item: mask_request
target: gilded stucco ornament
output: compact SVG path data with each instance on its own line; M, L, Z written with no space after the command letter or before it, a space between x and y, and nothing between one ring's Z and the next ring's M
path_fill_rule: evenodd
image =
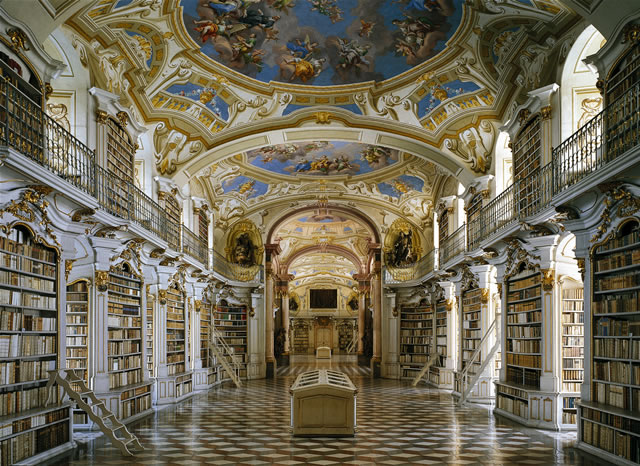
M17 53L21 49L27 51L31 50L27 45L27 37L24 31L18 28L10 28L6 31L11 41L11 46Z
M163 289L159 289L158 292L158 299L160 304L162 305L166 305L167 303L167 290Z
M507 258L505 272L505 280L508 280L512 276L518 273L519 266L523 264L528 268L534 270L539 270L539 266L540 256L531 253L522 247L517 240L512 240L509 244L507 252Z
M553 290L555 282L555 271L552 269L544 269L540 272L542 272L542 286L544 290L548 292Z
M488 288L481 288L480 291L480 300L482 304L487 304L489 300L490 296L490 292Z
M622 43L632 43L632 44L640 42L640 24L629 24L624 27L622 32L623 38Z
M581 274L582 280L584 283L585 277L586 267L586 263L585 258L577 258L576 261L577 259L578 268Z
M109 279L109 272L107 271L95 270L95 282L96 288L99 292L103 292L107 291L108 287Z
M76 260L74 259L66 259L65 262L65 280L68 281L71 272L74 264Z
M491 154L493 150L496 132L491 122L487 120L483 120L477 127L473 127L466 129L456 136L458 138L449 138L444 140L444 147L463 160L471 165L471 169L475 172L485 174L490 170L492 158Z
M49 217L48 211L49 203L45 198L54 190L50 187L39 185L32 185L25 188L19 188L10 192L13 195L18 198L12 200L0 208L0 218L3 218L4 214L9 214L19 220L29 223L37 222L59 248L61 246L52 228L52 223ZM6 232L12 227L12 224L1 226L2 230Z
M594 243L600 240L607 232L611 225L613 216L621 218L633 215L640 211L640 198L629 190L628 187L617 185L612 186L608 185L604 185L600 188L605 191L606 198L604 201L605 208L601 215L601 222L597 229L597 233L592 237L591 242ZM614 209L617 205L617 210Z

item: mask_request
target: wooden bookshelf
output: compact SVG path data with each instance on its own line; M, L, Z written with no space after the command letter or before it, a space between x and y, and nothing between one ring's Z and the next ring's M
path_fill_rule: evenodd
M247 374L247 362L248 345L247 322L247 310L245 306L236 306L221 304L215 307L214 315L214 324L227 345L233 350L237 360L240 364L240 377L246 378Z
M351 320L345 320L337 327L338 333L338 346L339 350L346 353L347 349L353 338L353 328Z
M480 344L482 337L481 310L481 289L475 288L463 292L462 297L462 322L461 345L461 369L465 369L469 364L472 356ZM473 367L468 370L471 375L477 373L474 369L479 368L482 362L482 354L473 363Z
M540 188L539 177L535 176L542 166L542 117L538 114L529 120L519 132L513 143L513 168L514 180L519 180L518 191L515 193L519 203L519 208L521 212L529 212L533 209L535 209L540 201Z
M453 371L446 368L447 355L448 343L447 345L448 335L448 316L447 305L445 301L441 301L436 304L435 321L435 351L439 356L434 363L429 369L427 376L429 382L433 385L439 388L453 388Z
M198 212L198 234L200 239L206 244L208 244L209 232L209 219L207 214L207 210L200 208Z
M180 203L173 194L167 193L163 193L164 207L168 220L166 227L169 232L169 246L178 251L180 244L180 226L182 222L182 209Z
M292 346L294 354L306 354L310 352L309 337L309 327L299 322L293 326L293 342Z
M52 398L53 405L45 406L48 395L46 388L48 377L47 370L56 370L59 353L58 328L58 258L55 250L37 242L28 229L19 226L10 230L6 236L0 236L0 459L2 464L13 464L27 459L35 465L51 449L60 448L71 441L71 420L69 404L60 405L57 390Z
M142 326L141 303L141 279L135 274L127 263L122 263L112 268L109 274L108 295L108 362L109 384L110 389L115 389L142 382Z
M401 307L400 316L400 374L402 379L413 379L427 362L432 349L433 327L434 329L434 315L432 307L425 304L420 304L411 306L405 305Z
M591 369L591 401L580 401L579 412L580 429L579 441L594 448L598 454L607 453L634 463L640 463L640 229L636 220L624 224L615 236L595 247L592 254L591 305L592 364Z
M87 386L89 386L88 370L88 354L90 343L88 336L89 290L89 284L88 280L79 280L67 285L66 292L66 367L75 371L84 381ZM91 424L87 414L82 409L73 409L73 422L74 426L85 426Z
M577 421L577 402L580 398L580 392L584 374L584 292L582 287L575 287L562 289L562 392L564 393L562 411L562 423L575 425Z
M627 90L640 81L640 45L636 44L624 54L624 55L617 63L610 73L606 81L605 96L606 105L610 105L625 94Z
M218 382L219 365L214 354L211 350L210 345L210 337L212 321L212 306L208 301L203 301L200 316L200 322L201 358L203 368L208 368L207 379L207 384L212 385Z
M110 201L113 209L122 216L128 213L129 207L129 198L128 183L134 184L134 167L135 151L134 146L126 130L114 119L110 117L106 121L107 128L106 135L106 147L107 169L114 178L113 182L109 184L109 191Z
M146 330L145 334L146 356L146 361L148 372L150 377L155 377L156 369L154 362L154 320L155 300L155 296L148 294L146 302Z
M186 346L185 305L185 301L184 294L174 286L170 286L167 291L167 316L166 320L167 336L167 345L166 349L167 359L167 374L171 376L184 373L186 372Z
M542 367L542 347L541 324L542 319L541 282L541 273L525 269L509 279L508 284L506 314L507 324L506 347L504 353L507 373L506 382L521 385L537 391L540 387L540 379Z

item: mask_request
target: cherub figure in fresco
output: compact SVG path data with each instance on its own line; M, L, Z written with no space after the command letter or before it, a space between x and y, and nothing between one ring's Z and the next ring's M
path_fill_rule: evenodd
M338 171L346 170L348 169L352 169L353 167L349 161L347 156L343 155L339 156L341 157L336 157L334 161L335 170Z
M239 58L243 58L246 64L250 62L251 54L257 42L256 34L253 33L246 39L240 36L237 36L237 41L232 45L233 53L232 60L236 60Z
M370 62L365 57L371 47L369 44L362 46L358 44L356 40L350 41L347 39L342 39L338 38L338 44L339 48L338 51L340 58L338 66L345 69L348 68L362 66L369 66Z
M367 146L361 153L362 159L367 161L370 164L378 164L382 157L385 161L390 154L388 149L382 147L376 146Z
M296 39L292 42L288 42L286 46L292 56L306 59L315 52L319 42L312 42L307 34L304 41Z
M308 171L312 169L312 163L307 160L303 160L296 164L295 169L296 172L304 172Z
M210 39L217 37L218 34L224 33L226 26L224 22L220 23L216 23L212 21L208 20L195 21L194 19L194 24L196 24L195 31L199 32L202 43L206 43Z
M411 188L405 183L400 180L397 179L393 180L393 186L396 191L401 194L405 194L409 192Z
M277 15L272 16L266 15L260 10L257 10L247 10L244 16L238 18L238 21L250 27L260 27L263 31L267 29L272 28L275 24L281 17Z
M257 3L262 0L209 0L209 7L219 16L231 14L237 17L242 17L246 15L247 9L250 5L250 4Z
M289 13L289 9L295 7L295 0L267 0L268 5L278 11L284 11L286 15Z
M330 18L333 24L343 19L342 15L343 11L338 7L336 0L309 0L312 5L312 11L316 11L321 14Z
M293 58L284 60L284 63L288 65L294 65L294 68L288 81L292 81L297 78L298 78L305 82L312 78L317 77L322 71L323 65L326 60L325 58L309 58L307 59L293 56ZM281 72L284 71L281 66Z
M369 38L372 32L373 28L373 26L377 23L371 22L365 22L365 21L361 19L360 22L361 22L361 26L358 34L359 34L360 37L364 37Z
M239 186L237 189L238 194L243 195L247 194L247 195L254 191L255 181L256 180L252 180L247 182L246 182Z
M311 162L311 170L314 171L320 171L324 173L328 173L329 169L331 163L329 159L326 155L322 155L320 159L315 161Z

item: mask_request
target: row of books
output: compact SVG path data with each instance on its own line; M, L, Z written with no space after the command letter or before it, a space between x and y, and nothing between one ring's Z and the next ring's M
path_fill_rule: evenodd
M503 385L499 384L497 386L497 390L499 394L501 394L516 397L527 399L527 392L523 390Z
M564 359L563 357L563 362L562 367L565 369L584 369L584 359L582 358L570 357L565 357ZM563 356L567 356L565 355L563 354Z
M0 464L15 464L25 459L63 444L69 441L69 423L63 422L25 433L0 442Z
M87 337L85 336L78 336L70 337L72 336L67 336L65 340L66 340L66 345L67 347L74 346L86 346L87 344Z
M582 407L582 419L589 420L608 425L614 428L623 430L640 435L640 421L632 418L618 415L587 407Z
M151 409L151 395L147 393L147 395L122 402L122 414L124 418L127 418L150 409Z
M86 326L78 325L70 325L66 326L66 335L69 336L87 336L86 331L87 333L87 328Z
M631 312L640 312L640 294L636 291L622 294L608 295L601 295L594 297L594 300L592 304L592 312L595 314L622 313Z
M640 367L634 366L627 362L617 361L604 361L596 360L593 364L593 378L594 380L626 384L631 384L640 385Z
M471 340L462 339L462 349L467 350L475 350L480 344L480 340L475 339Z
M138 383L142 382L142 370L133 370L124 372L110 373L109 376L110 388L112 389L124 386Z
M584 346L584 338L580 336L563 336L562 338L562 342L563 346Z
M432 330L430 329L421 329L415 330L401 329L400 334L401 337L410 336L424 336L422 337L431 336L432 334Z
M627 410L631 409L631 388L623 386L597 382L592 382L592 401L599 403L605 404ZM634 396L633 405L636 412L640 407L640 405L636 403L640 390L634 389Z
M167 351L169 352L184 351L185 347L184 342L184 340L180 340L176 341L167 341Z
M183 382L176 385L176 396L178 397L183 396L189 393L191 393L192 389L192 382L193 381L189 380Z
M574 347L564 347L562 351L562 356L566 358L573 357L575 358L584 357L584 346L576 346Z
M564 300L562 303L562 310L567 313L584 311L584 301L572 301Z
M111 282L110 282L108 286L109 291L117 292L117 293L138 297L140 296L140 290L139 288L135 289L128 286L123 286L115 284Z
M184 323L185 322L178 322L168 321L166 324L166 328L169 329L180 330L184 331L185 326Z
M6 271L0 270L0 286L7 285L24 288L28 288L39 291L50 293L55 293L55 281L47 279L20 274L16 272Z
M236 327L245 328L247 324L240 322L242 321L215 321L215 326L218 327Z
M510 302L517 301L539 297L541 294L541 287L534 287L536 288L531 288L518 291L514 291L510 291L507 297L507 301ZM511 290L511 284L509 289Z
M582 385L582 382L563 382L562 384L562 388L563 392L568 393L580 393Z
M13 361L0 363L0 385L6 385L47 379L48 375L47 370L55 370L55 360L48 361Z
M542 314L541 311L533 311L531 312L515 314L507 314L507 323L510 324L536 323L540 323Z
M536 338L541 337L541 326L533 326L529 327L525 326L511 326L507 328L507 338Z
M85 326L88 322L87 317L87 315L68 315L67 314L66 319L67 324L85 324Z
M140 311L140 302L139 300L121 296L113 297L111 295L109 299L108 310L109 313L117 314L138 315Z
M0 438L6 437L11 435L20 433L30 429L45 425L65 419L68 417L68 408L63 408L58 410L21 419L12 421L0 426Z
M56 353L56 336L34 335L17 335L0 335L0 357L18 357L43 355Z
M183 321L185 320L184 313L182 312L167 312L167 319L173 320L176 321Z
M580 300L584 300L584 289L582 288L573 288L569 289L563 289L562 294L562 298L566 300L575 299Z
M584 378L584 369L569 369L563 368L562 373L563 380L573 382L582 382Z
M542 366L541 362L542 360L540 355L531 355L517 354L507 353L507 364L512 365L523 366L531 368L541 368Z
M49 394L45 387L34 388L0 394L0 416L12 415L26 410L44 407ZM57 391L54 392L50 401L57 404L58 400Z
M468 329L462 330L462 335L463 339L479 339L481 338L480 329L478 328L474 328L472 329Z
M152 384L149 384L144 386L135 388L136 389L127 390L122 392L120 397L121 401L125 401L131 398L138 397L142 395L151 393Z
M541 353L541 340L515 340L507 339L507 351L511 352L522 353Z
M636 230L630 233L630 234L622 236L618 238L612 239L608 241L604 244L598 247L596 253L598 254L606 252L610 250L633 245L637 244L640 248L640 231Z
M141 317L125 316L118 316L108 315L108 326L111 328L141 327Z
M0 249L9 252L49 262L55 262L55 251L42 245L36 244L32 242L32 238L30 234L18 229L12 229L10 233L5 237L0 237Z
M129 356L115 356L109 357L108 362L108 371L116 371L132 369L139 369L141 366L141 355L131 355Z
M522 279L518 279L510 281L509 284L510 290L516 290L524 288L527 288L540 283L540 274L536 274L529 277Z
M108 342L108 356L116 356L124 354L137 353L141 352L141 340L140 339L136 340L120 341L114 342L112 341Z
M595 281L595 291L607 291L632 288L640 285L640 270L634 271L608 276Z
M52 296L44 296L24 291L19 291L4 289L0 288L0 305L5 305L29 307L37 309L52 310L56 311L57 302L57 298Z
M595 261L595 272L602 272L618 268L640 264L640 249L636 249L634 250L616 253L604 258Z
M233 320L246 321L247 317L246 313L239 314L227 313L220 313L216 312L214 316L214 319L219 320Z
M113 340L128 339L126 340L135 339L141 339L141 329L133 329L127 328L125 329L112 329L108 330L108 336L109 340Z
M623 359L629 359L640 360L640 339L614 339L610 338L606 339L599 339L597 338L593 340L593 349L594 357L601 357Z
M621 320L604 317L596 320L595 331L595 336L626 336L631 335L640 336L640 321L635 321Z
M497 398L497 406L498 408L523 418L528 418L528 402L523 400L502 396L499 394Z
M562 317L562 323L565 324L583 324L584 322L584 313L582 312L563 312Z
M519 367L507 366L507 382L515 383L521 385L529 386L535 389L539 389L540 385L540 371L533 369L517 368Z
M167 368L167 374L171 376L172 375L180 374L185 372L185 364L183 363L177 363L179 364L169 365Z
M566 336L584 336L584 329L583 325L565 325L562 330L562 334Z
M167 355L167 362L168 364L172 364L181 363L185 361L185 357L184 352L179 352L181 353L178 353Z
M67 291L66 298L67 302L81 302L86 303L88 300L88 293L86 292L71 292ZM86 306L86 304L74 303L77 306ZM76 311L71 311L69 310L69 306L68 304L67 310L70 312L74 312Z
M401 354L399 357L399 362L402 363L418 363L422 364L426 363L428 358L428 354L424 353L426 354Z
M508 313L517 313L541 309L541 299L537 299L533 301L528 301L520 303L514 304L508 304Z
M56 266L36 261L26 258L8 254L6 253L0 252L0 266L20 272L31 273L52 279L56 279Z
M436 335L446 335L447 333L447 329L446 325L444 326L440 326L436 328Z
M82 347L78 348L67 348L66 351L67 358L84 358L88 357L88 348L86 347Z

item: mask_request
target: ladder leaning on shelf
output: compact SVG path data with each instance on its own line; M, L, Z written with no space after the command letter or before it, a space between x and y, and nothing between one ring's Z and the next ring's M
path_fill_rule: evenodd
M477 347L460 375L462 382L462 389L460 398L457 404L461 405L465 402L471 391L488 365L493 362L493 358L500 346L499 324L499 314L498 314ZM468 373L475 361L480 355L482 346L489 336L493 334L495 329L496 340L488 355L483 360L478 371L471 374ZM469 375L471 375L471 379L469 381Z
M351 353L355 351L357 345L358 339L358 335L357 326L353 326L352 329L352 338L348 345L347 346L346 353Z
M85 385L84 380L77 376L74 369L61 369L59 370L50 370L47 386L49 397L46 404L48 404L56 384L60 385L64 390L66 395L76 403L78 407L85 411L93 422L98 425L104 434L109 437L113 445L119 448L122 454L126 456L134 456L130 448L144 450L137 437L128 430L125 425L121 423L111 411L107 409L103 401L100 401L92 391ZM93 408L99 408L102 414L97 414Z
M240 370L240 364L237 360L232 348L229 347L220 333L214 326L210 326L209 350L214 353L210 357L215 356L218 362L227 373L238 389L242 386L239 376Z
M414 387L417 386L417 385L437 359L440 356L438 352L431 354L429 358L423 367L413 380L411 385Z

